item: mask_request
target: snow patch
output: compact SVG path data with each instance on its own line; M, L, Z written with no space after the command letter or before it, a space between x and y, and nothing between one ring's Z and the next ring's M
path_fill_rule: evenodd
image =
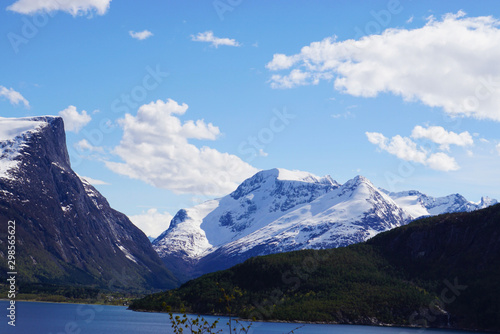
M71 210L71 206L72 206L71 204L66 206L61 206L62 211L65 213Z
M136 258L124 247L121 245L117 245L118 248L124 253L126 258L137 264L138 263Z
M47 124L47 122L34 120L31 118L6 118L0 117L0 141L8 141L12 140L26 132L36 130L42 127Z
M23 148L28 147L25 143L29 136L47 125L47 117L19 118L6 118L0 117L0 178L9 179L13 179L10 172L14 169L19 167L19 161L15 159L20 156Z

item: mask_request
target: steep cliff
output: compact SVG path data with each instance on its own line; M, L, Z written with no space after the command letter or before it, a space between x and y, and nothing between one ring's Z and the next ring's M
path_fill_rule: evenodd
M6 259L7 221L15 221L16 231L16 261L19 282L90 285L114 289L137 290L148 290L173 287L178 283L158 257L144 233L134 226L125 215L112 209L104 197L91 185L76 174L71 168L66 146L63 118L46 116L20 119L0 119L0 219L0 257ZM6 261L2 260L0 277L6 274Z

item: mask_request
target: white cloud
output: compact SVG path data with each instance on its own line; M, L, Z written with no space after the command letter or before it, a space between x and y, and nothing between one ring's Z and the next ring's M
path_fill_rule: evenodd
M456 14L446 14L440 21L431 16L425 26L415 29L388 29L379 35L370 35L357 40L336 41L336 37L330 37L303 47L300 53L288 56L276 53L266 66L270 71L287 70L288 74L273 74L270 81L273 88L290 88L303 85L317 84L321 80L334 80L334 88L340 91L354 96L373 97L386 92L401 96L405 101L419 101L431 107L441 107L446 113L500 121L500 67L497 62L500 57L500 21L492 17L466 17L461 11Z
M66 131L72 131L78 133L80 130L82 128L91 121L91 117L84 109L80 114L77 110L75 106L70 105L69 107L59 112L59 115L63 118L65 126Z
M352 113L348 110L344 113L340 114L331 114L331 117L335 119L339 119L342 118L346 119L355 118L355 114ZM347 109L353 109L351 108L345 108Z
M240 182L257 172L255 168L243 161L237 156L220 152L207 146L197 147L189 142L193 139L215 140L220 133L219 128L202 120L190 120L182 123L178 116L182 116L188 109L188 104L179 104L173 100L169 99L165 102L160 100L140 107L135 117L127 113L119 122L124 132L120 144L113 151L125 162L106 162L107 167L115 172L135 179L139 179L159 188L169 189L177 193L189 193L203 195L221 195L226 194L234 190Z
M455 171L459 169L460 168L454 158L453 158L442 152L438 152L438 153L431 154L427 160L426 163L429 167L436 170L445 171Z
M269 154L262 149L259 149L259 156L263 157L267 157Z
M156 208L152 208L146 212L142 212L142 214L129 216L129 218L135 226L136 226L140 229L148 236L156 238L168 228L173 217L170 213L166 212L160 213Z
M74 16L96 13L99 15L104 15L109 8L111 0L17 0L16 2L6 8L9 10L23 14L27 14L32 15L41 11L45 12L62 11L67 12Z
M142 40L146 39L154 35L153 34L153 33L147 30L144 30L140 32L129 31L130 36L135 39Z
M292 88L297 86L306 84L310 78L311 74L306 72L304 72L298 69L293 69L288 76L283 76L276 74L277 75L272 75L271 80L271 84L272 88Z
M500 143L496 145L496 149L499 155L500 155Z
M413 14L410 18L409 16L409 19L405 22L408 24L413 22L414 18Z
M460 169L454 158L442 152L440 152L429 154L429 152L415 143L410 138L397 135L390 139L384 136L383 134L374 132L366 132L366 136L371 143L376 145L381 149L403 160L418 163L427 166L432 169L443 171L454 171Z
M270 82L271 82L271 87L277 89L283 89L292 88L303 85L311 84L315 85L319 84L320 80L324 79L328 80L334 77L329 73L312 73L300 70L301 69L294 69L287 75L280 75L278 74L272 75Z
M224 38L215 37L212 31L205 31L207 32L199 33L195 36L196 35L191 35L191 40L193 41L202 42L206 42L211 43L211 45L217 48L221 45L232 46L238 47L242 45L239 43L234 39Z
M104 149L101 147L94 146L87 141L86 139L82 139L74 145L77 150L79 151L83 151L94 152L104 153Z
M424 165L427 157L427 152L423 149L418 147L416 143L409 138L398 135L395 136L391 139L386 138L383 134L366 132L369 141L373 144L378 145L381 149L386 151L394 155L403 160L416 162Z
M9 87L9 89L3 86L0 86L0 96L3 96L8 99L11 104L16 105L20 103L23 103L25 107L29 109L30 107L29 102L18 92Z
M272 61L267 64L266 66L269 70L274 71L286 69L290 68L292 66L300 60L300 57L296 55L294 56L287 56L284 54L274 54L273 57Z
M82 178L86 180L86 181L92 185L110 185L110 184L106 182L101 180L95 179L85 176L80 176L80 178Z
M450 132L446 131L443 127L437 126L431 126L427 128L423 128L422 126L416 126L412 132L411 137L415 139L425 138L430 140L440 145L441 150L449 150L449 146L453 144L459 146L469 146L474 144L473 139L469 132L466 131L459 134L451 131Z

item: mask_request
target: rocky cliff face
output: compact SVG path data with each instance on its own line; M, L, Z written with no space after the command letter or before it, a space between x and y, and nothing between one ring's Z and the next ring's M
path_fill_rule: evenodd
M176 285L176 280L159 259L146 236L130 222L126 216L112 209L106 200L95 188L75 174L71 168L66 146L63 120L58 117L35 117L16 121L26 123L28 127L19 127L17 132L3 137L0 144L3 151L0 157L0 186L0 224L4 227L0 233L1 246L0 257L5 258L6 225L9 220L16 220L17 260L20 281L65 284L90 284L105 287L136 290L168 288ZM2 126L2 122L17 122L11 119L0 119L0 133L5 131L7 125Z

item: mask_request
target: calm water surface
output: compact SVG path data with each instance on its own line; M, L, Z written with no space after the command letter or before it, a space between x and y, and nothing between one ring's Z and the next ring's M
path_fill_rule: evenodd
M35 302L16 302L16 327L8 325L7 311L8 301L0 301L0 333L45 334L125 334L174 333L169 326L168 314L136 312L130 311L126 307L112 306L41 303ZM317 325L309 324L295 331L296 334L312 334L335 333L358 334L415 334L419 333L434 334L465 334L469 332L441 330L393 328L341 325ZM278 323L261 323L257 322L252 325L251 334L270 334L287 333L296 328L298 324ZM225 324L225 319L221 317L219 326L223 329L225 334L230 332L221 324ZM210 321L214 321L218 317L205 317Z

